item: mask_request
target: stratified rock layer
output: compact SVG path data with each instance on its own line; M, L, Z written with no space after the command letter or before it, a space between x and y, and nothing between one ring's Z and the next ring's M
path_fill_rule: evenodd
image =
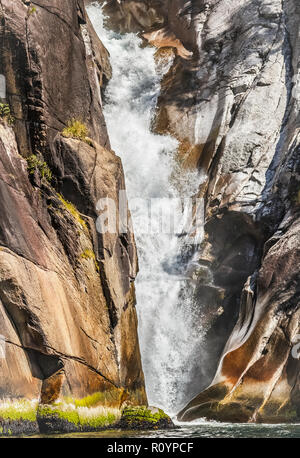
M123 170L120 159L111 151L101 107L101 92L111 73L107 52L98 39L87 19L82 0L64 2L39 0L32 2L0 0L0 68L6 79L6 101L15 120L11 127L4 118L0 120L0 188L1 204L0 245L0 334L4 337L6 356L0 360L0 397L12 403L8 410L13 409L13 401L40 399L41 404L85 399L92 395L96 406L120 408L124 401L135 404L146 404L146 400L137 333L137 320L135 308L134 281L137 271L136 249L133 235L101 234L96 230L97 202L102 197L111 197L118 205L119 191L125 189ZM89 139L66 138L60 134L72 119L81 121L88 129ZM36 165L28 167L34 156ZM93 404L90 397L86 405Z

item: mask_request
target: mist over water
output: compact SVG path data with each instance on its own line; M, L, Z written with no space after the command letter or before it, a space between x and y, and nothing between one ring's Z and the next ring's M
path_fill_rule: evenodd
M186 279L187 265L191 259L192 247L184 236L180 236L183 230L183 223L187 210L184 206L184 201L175 202L171 209L175 215L175 229L171 234L160 231L160 216L161 206L166 213L171 205L169 199L183 199L196 193L203 178L196 172L182 172L176 161L177 142L173 137L157 135L150 130L160 89L160 80L172 62L167 63L157 72L154 56L155 48L141 47L142 40L134 34L119 35L104 29L103 18L100 5L92 4L88 9L88 13L98 35L108 50L113 70L113 77L105 92L104 113L113 150L121 157L124 167L129 205L131 211L138 252L140 270L136 282L137 309L139 320L139 336L149 404L160 406L171 414L176 413L195 393L187 392L192 372L199 364L197 348L203 332L199 315L193 299L193 283ZM149 223L149 202L151 198L151 223L152 233L147 232L146 227Z

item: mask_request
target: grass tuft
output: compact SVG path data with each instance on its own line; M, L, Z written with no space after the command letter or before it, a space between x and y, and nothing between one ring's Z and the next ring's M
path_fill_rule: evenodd
M33 175L34 174L36 170L38 170L42 178L46 179L49 182L53 181L52 180L52 173L46 162L42 160L37 156L33 154L27 158L27 168L29 175Z
M89 407L83 406L77 407L73 404L69 404L59 403L60 404L39 407L39 415L43 417L54 418L56 417L69 422L75 425L80 429L80 427L104 428L117 422L121 416L121 411L117 409L100 406L96 407Z
M13 116L12 117L10 107L8 104L0 102L0 118L9 125L13 125L15 120Z
M19 400L21 401L5 401L0 403L0 418L6 420L19 421L21 420L35 422L37 417L37 411L38 401Z
M68 123L67 127L63 129L62 134L64 137L71 138L80 139L78 140L84 141L88 143L87 135L89 134L87 126L82 122L73 118Z
M61 201L63 205L74 218L83 228L87 228L85 221L82 218L79 212L74 205L70 202L64 199L62 195L58 193L58 197L60 201Z

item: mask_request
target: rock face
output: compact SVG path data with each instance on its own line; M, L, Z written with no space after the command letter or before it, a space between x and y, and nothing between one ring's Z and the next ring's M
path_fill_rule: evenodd
M298 0L242 0L192 0L186 1L112 0L104 6L110 27L120 31L140 32L153 46L174 48L177 55L171 68L163 80L154 129L159 133L170 133L180 141L179 158L183 168L199 168L208 178L199 191L199 197L204 197L206 210L205 239L199 251L199 268L212 273L213 282L202 279L198 289L198 301L204 316L213 311L203 350L202 367L197 369L197 382L201 393L182 410L178 419L187 421L201 417L233 421L292 421L300 419L299 388L299 361L295 357L294 346L299 336L299 245L300 206L299 195L299 39L300 9Z
M0 121L0 188L1 204L0 245L0 333L5 342L5 358L0 358L0 398L9 404L6 414L0 404L0 417L12 424L9 412L14 410L14 402L39 400L40 406L66 401L70 403L87 399L82 405L112 408L120 408L124 401L134 404L147 404L137 334L137 320L135 308L134 280L137 272L136 248L133 235L101 234L96 230L97 202L102 197L110 197L118 203L119 191L125 189L121 160L111 151L101 107L101 93L111 73L107 52L97 37L88 20L81 0L67 2L38 0L34 2L18 0L0 0L0 73L6 77L6 103L15 122L2 114ZM67 138L61 133L72 119L80 121L88 130L88 139Z
M202 11L193 15L201 2L191 2L191 26L195 31L196 42L183 40L183 44L194 48L194 59L190 61L179 58L165 79L159 105L157 130L171 132L183 143L180 152L183 166L196 166L206 172L208 178L200 193L206 200L206 238L199 256L199 263L210 268L214 276L214 287L224 291L222 303L224 313L216 317L207 336L206 351L210 360L198 384L204 388L210 383L210 387L194 399L179 415L179 419L186 420L205 417L228 421L291 421L299 419L299 362L292 354L294 342L299 332L299 199L299 162L298 153L299 101L298 82L299 50L297 44L299 33L299 5L295 1L231 2L206 2ZM205 285L200 298L205 298ZM218 368L214 377L217 362Z

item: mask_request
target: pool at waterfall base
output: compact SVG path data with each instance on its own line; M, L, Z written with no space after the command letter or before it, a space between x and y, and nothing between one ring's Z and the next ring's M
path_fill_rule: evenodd
M215 438L255 438L259 439L266 438L300 438L300 424L265 424L243 423L245 424L210 422L204 420L193 423L182 424L177 424L174 429L168 430L146 431L134 431L108 430L100 432L88 433L78 433L63 435L44 436L42 435L33 437L74 438L112 438L128 439L132 438L136 439L141 438L163 439L164 438L169 439L176 438L180 439Z

